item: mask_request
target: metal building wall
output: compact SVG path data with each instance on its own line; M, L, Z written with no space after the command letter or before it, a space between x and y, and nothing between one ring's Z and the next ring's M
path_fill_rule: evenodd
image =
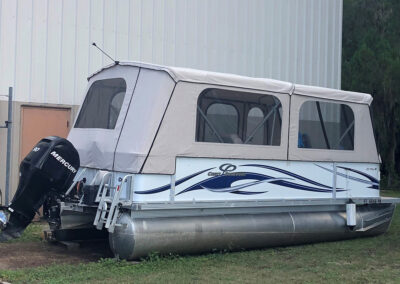
M73 117L84 96L87 76L111 61L90 45L94 41L118 60L131 60L233 73L251 76L272 78L307 84L340 88L341 62L342 0L49 0L0 0L0 94L6 96L9 86L13 86L15 102L13 119L11 197L18 184L19 149L21 141L21 109L23 105L50 105L60 107L71 107ZM0 189L4 192L6 131L0 129ZM0 126L7 118L7 102L0 96Z
M307 84L340 88L341 60L342 0L189 0L0 0L0 94L5 94L9 86L14 86L16 101L73 105L80 104L84 94L87 76L110 61L89 44L94 41L119 61L124 59L234 73L251 76L273 78Z

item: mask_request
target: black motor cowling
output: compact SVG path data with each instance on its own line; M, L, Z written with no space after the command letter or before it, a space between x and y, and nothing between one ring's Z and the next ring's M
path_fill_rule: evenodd
M64 194L72 183L80 164L79 156L77 151L71 143L66 139L54 136L50 136L42 139L23 160L20 165L20 176L18 188L12 201L8 207L9 219L4 230L0 235L0 241L6 240L19 237L24 230L30 223L39 209L50 194L56 195L60 195Z

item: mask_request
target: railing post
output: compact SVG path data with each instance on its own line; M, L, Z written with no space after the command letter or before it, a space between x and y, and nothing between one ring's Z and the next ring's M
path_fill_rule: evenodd
M171 174L171 179L170 183L171 181L170 194L170 202L174 202L175 198L175 174L173 174L172 176Z
M337 179L337 166L335 161L333 164L333 179L332 186L333 190L332 191L332 198L335 199L336 199L336 195Z
M134 175L131 176L130 187L130 197L129 195L130 200L130 204L132 204L134 200Z

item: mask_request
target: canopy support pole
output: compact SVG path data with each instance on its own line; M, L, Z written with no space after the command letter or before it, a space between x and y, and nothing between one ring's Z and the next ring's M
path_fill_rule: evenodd
M316 102L316 103L318 114L320 121L320 122L324 137L326 143L327 149L331 149L328 139L324 123L320 107L320 103L318 102Z
M263 121L259 123L249 136L244 142L243 144L246 144L252 139L259 129L259 128L263 126L264 124L275 111L280 105L280 101L279 103L277 103L269 113L264 117Z
M199 112L203 118L209 126L213 131L214 133L217 137L220 142L220 143L224 143L223 139L222 138L214 127L208 119L204 113L198 105L197 108Z
M336 199L336 195L337 181L337 166L336 162L333 162L333 176L332 189L333 187L332 194L332 198L335 199Z
M352 122L345 131L340 138L338 143L340 146L340 144L344 138L354 125L354 119Z

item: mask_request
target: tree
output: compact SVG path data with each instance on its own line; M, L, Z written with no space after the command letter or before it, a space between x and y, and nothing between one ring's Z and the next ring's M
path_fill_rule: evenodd
M342 88L344 89L370 93L374 99L372 110L378 147L383 161L382 167L383 181L384 186L392 187L399 186L400 168L400 48L400 1L396 0L344 0L343 23L343 51Z

